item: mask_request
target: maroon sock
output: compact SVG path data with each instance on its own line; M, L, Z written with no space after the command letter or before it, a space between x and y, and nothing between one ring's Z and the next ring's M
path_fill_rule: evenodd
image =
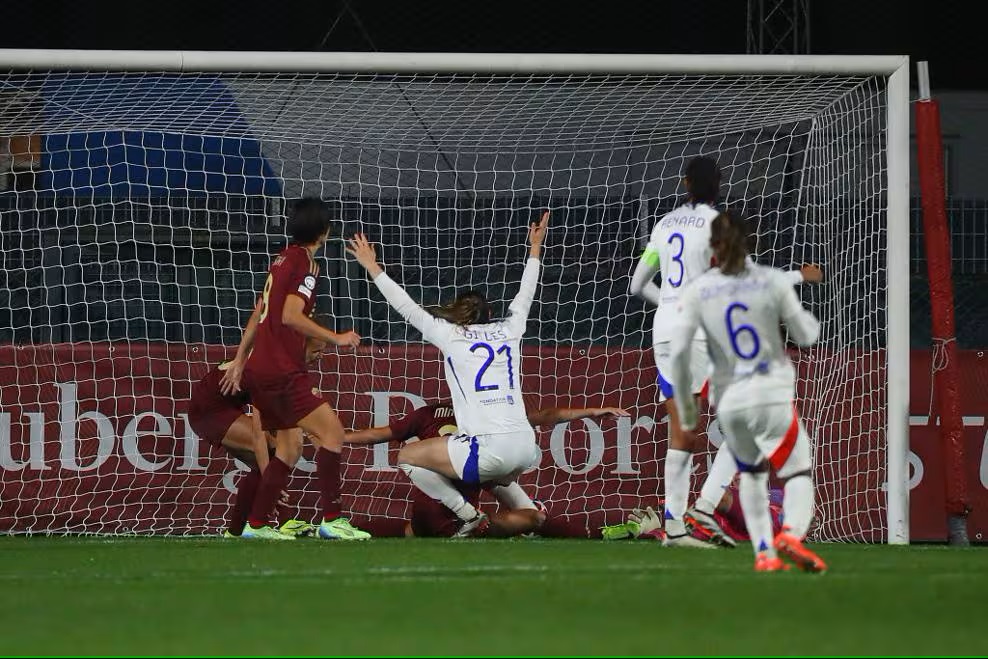
M231 534L239 536L246 523L262 479L261 472L256 468L241 476L238 482L234 503L230 515L228 528Z
M248 520L252 527L257 528L268 525L273 515L275 507L282 491L287 485L291 469L277 457L273 457L265 470Z
M332 452L324 448L320 448L316 455L316 469L320 490L324 521L331 521L341 516L340 497L340 454Z

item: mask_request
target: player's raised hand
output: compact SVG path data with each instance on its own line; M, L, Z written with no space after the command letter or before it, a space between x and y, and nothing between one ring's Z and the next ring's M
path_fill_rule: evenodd
M528 238L531 245L530 252L531 256L539 258L541 250L547 230L550 211L546 210L542 215L539 223L532 223L529 228Z
M335 339L336 345L343 347L357 347L361 341L361 337L355 332L350 330L345 332L336 334Z
M358 263L368 270L370 274L375 275L381 270L377 263L376 252L373 246L363 233L357 233L348 242L348 246L345 248L347 252L354 256Z
M805 264L801 267L800 271L804 281L811 283L820 283L823 279L823 274L819 265L815 264Z
M612 407L608 407L606 408L599 408L593 409L590 416L594 418L603 417L629 417L632 415L628 411L622 408Z
M241 380L245 364L242 360L235 358L228 365L224 372L224 374L220 381L220 390L223 395L230 395L241 391Z

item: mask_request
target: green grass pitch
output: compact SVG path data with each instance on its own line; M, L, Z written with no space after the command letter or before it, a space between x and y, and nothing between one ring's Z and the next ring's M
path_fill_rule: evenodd
M387 654L451 655L722 654L983 654L988 652L988 555L983 548L816 545L832 569L825 575L753 573L750 547L713 551L662 548L654 541L623 542L540 540L492 541L375 540L358 545L311 540L274 544L214 539L152 539L2 538L0 544L3 614L0 618L4 654L222 654L226 655Z

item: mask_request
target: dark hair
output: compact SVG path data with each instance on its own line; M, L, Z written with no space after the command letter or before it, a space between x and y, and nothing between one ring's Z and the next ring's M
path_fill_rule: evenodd
M491 308L484 294L474 289L460 294L450 304L429 308L430 313L451 323L461 326L488 322L491 318Z
M746 223L740 215L730 210L717 215L711 226L710 246L714 251L718 266L724 274L738 274L744 269L745 260L749 253L749 235Z
M719 194L721 172L717 163L714 159L703 156L699 156L692 159L687 165L684 176L687 190L692 201L696 203L704 203L712 205L717 201Z
M288 221L288 232L294 242L301 245L310 245L314 243L324 234L328 231L331 221L331 212L328 204L317 198L305 198L296 202Z

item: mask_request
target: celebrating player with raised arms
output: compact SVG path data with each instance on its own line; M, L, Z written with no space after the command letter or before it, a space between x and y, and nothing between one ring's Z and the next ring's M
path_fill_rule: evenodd
M530 251L519 289L504 320L493 320L488 302L480 292L472 291L459 295L452 303L429 312L414 302L400 286L390 279L377 262L375 250L361 233L351 240L348 250L366 270L392 307L422 333L423 337L442 351L446 378L452 397L452 404L460 434L449 438L436 437L403 446L398 456L398 464L417 488L452 511L463 522L456 535L463 536L484 532L488 524L488 517L464 498L451 481L460 480L468 484L495 482L508 487L522 472L538 463L541 455L521 395L521 344L540 274L540 257L549 215L547 210L539 223L529 227Z
M825 571L826 564L802 543L812 519L814 493L809 439L793 405L795 370L787 355L779 324L785 324L790 338L802 347L813 344L819 335L819 321L799 303L787 272L753 264L748 258L748 234L744 221L732 213L721 213L712 221L710 242L718 264L684 290L679 303L680 311L673 329L669 373L674 388L689 388L694 372L692 344L697 331L705 331L712 366L711 399L741 473L739 492L746 525L756 554L755 570L773 571L787 568L776 552L780 552L806 571ZM771 467L784 482L784 528L773 537L768 494L768 471ZM690 439L698 420L696 400L690 396L675 397L681 433Z
M314 257L328 239L331 218L329 207L321 200L310 198L297 202L288 221L292 243L280 253L271 266L261 297L247 326L236 356L223 377L224 393L239 388L241 372L254 404L260 411L264 429L275 433L276 443L293 442L292 434L298 426L319 446L315 457L324 518L317 533L324 539L360 540L370 535L354 527L341 514L339 498L340 486L340 459L344 430L334 410L312 384L305 362L306 337L342 346L357 346L361 337L351 331L340 334L321 326L309 317L313 308L318 270ZM287 485L291 467L275 455L265 469L243 536L279 539L284 537L269 525L279 494Z
M487 535L494 537L507 537L534 532L544 535L563 536L580 536L585 532L561 519L552 519L547 523L547 512L539 507L515 481L507 485L491 484L485 488L479 483L467 484L460 481L451 482L471 505L477 507L482 489L488 489L500 505L500 510L490 518L490 525ZM346 433L345 444L368 445L392 441L404 442L413 438L428 439L459 434L457 423L451 404L444 402L423 406L385 426L371 428ZM405 532L406 536L431 537L449 537L457 534L462 523L450 510L416 489L412 496L412 513ZM629 416L628 411L618 408L543 408L528 414L528 421L534 427L542 426L549 427L562 423L587 418Z

